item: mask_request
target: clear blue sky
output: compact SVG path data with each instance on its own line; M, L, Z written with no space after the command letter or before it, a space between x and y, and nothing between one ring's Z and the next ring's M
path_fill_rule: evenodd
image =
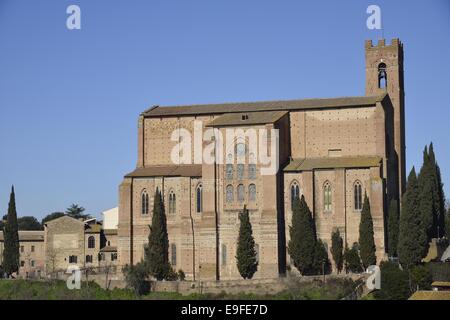
M446 187L445 191L450 197L450 151L448 147L450 106L450 2L446 0L424 1L345 1L180 0L136 1L113 0L48 0L42 1L0 0L0 214L6 212L11 184L16 186L18 215L33 215L40 218L49 213L64 210L73 202L84 206L88 213L97 215L103 210L117 205L119 184L124 174L132 170L136 165L137 121L139 113L155 103L161 105L364 95L364 39L380 39L381 31L371 31L366 28L366 8L370 3L381 6L385 38L399 37L404 43L405 57L407 167L420 166L423 146L433 140ZM69 31L66 27L66 8L71 4L80 5L82 13L82 31Z

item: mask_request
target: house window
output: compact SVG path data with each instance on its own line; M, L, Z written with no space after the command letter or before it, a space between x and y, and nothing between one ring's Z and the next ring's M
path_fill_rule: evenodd
M256 179L256 164L249 164L248 169L248 173L249 179Z
M35 247L33 244L31 247L31 252L35 252Z
M245 197L244 194L245 192L244 187L241 183L239 186L238 184L237 191L237 199L239 202L243 202Z
M23 253L24 251L24 246L21 246L20 248L20 252Z
M31 260L30 265L31 263L31 267L35 267L35 261L33 260Z
M327 181L324 185L323 189L324 201L324 211L329 212L331 211L332 207L332 193L331 184Z
M177 262L177 255L176 248L176 244L171 244L171 264L172 266L176 266Z
M222 266L226 266L227 262L227 247L224 243L223 245L222 243L221 250Z
M226 188L226 202L229 203L233 202L234 200L234 192L233 187L232 185L228 185Z
M201 213L203 209L202 206L202 201L203 197L202 196L202 184L199 184L196 190L196 211L197 213Z
M356 181L354 185L354 205L355 211L361 211L362 209L363 204L362 201L362 187L360 182L358 181Z
M98 256L98 260L100 261L104 261L105 260L105 256L104 253L99 253Z
M21 267L24 267L25 265L25 261L21 261L20 263Z
M244 177L244 164L238 164L237 167L237 178L238 180L242 180Z
M233 165L231 164L227 164L226 167L226 177L228 180L232 180L233 178Z
M90 236L88 239L88 248L91 249L95 248L95 238L94 236Z
M256 201L256 185L254 184L250 184L249 187L249 201L254 201L252 202Z
M171 214L175 214L176 212L176 196L173 190L171 190L169 194L169 213Z
M69 257L69 263L71 263L76 264L77 262L77 256L72 255L70 256Z
M297 199L299 199L300 192L299 191L299 184L295 181L294 181L291 186L291 210L293 210L294 206L294 201Z
M93 256L91 255L86 255L86 263L93 263Z
M148 215L149 213L149 198L148 194L146 190L144 190L141 195L141 213L144 215Z
M117 253L111 253L111 261L116 261L117 259Z
M379 88L383 89L387 88L387 81L386 64L384 63L380 63L378 67L378 74Z

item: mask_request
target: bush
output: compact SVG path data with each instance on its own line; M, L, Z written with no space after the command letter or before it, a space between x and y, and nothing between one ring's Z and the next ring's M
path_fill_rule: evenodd
M123 268L123 272L125 276L125 280L127 284L127 287L133 289L136 295L142 295L148 293L150 289L149 281L146 280L149 274L147 267L143 261L131 267L127 265Z
M345 265L346 272L360 273L364 271L362 266L361 261L359 254L359 248L357 243L356 244L355 242L350 250L347 246L344 253L344 257Z
M411 279L411 287L412 291L419 290L430 290L431 288L431 283L433 282L432 275L430 271L426 266L420 265L412 268L410 273Z
M180 269L179 271L178 269L178 280L181 281L185 281L186 276L185 275L184 271Z
M401 270L399 264L397 263L387 261L381 263L380 267L381 275L381 289L373 294L377 299L386 300L404 300L408 299L411 293L409 285L409 275L407 271Z

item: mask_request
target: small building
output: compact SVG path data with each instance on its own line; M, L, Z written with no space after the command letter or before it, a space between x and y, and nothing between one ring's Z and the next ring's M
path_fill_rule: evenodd
M44 231L19 231L19 247L20 259L19 277L24 278L39 278L43 276L45 261L45 254ZM3 264L4 238L2 230L0 233L0 265Z
M431 284L431 285L434 291L450 291L450 282L446 281L436 281Z

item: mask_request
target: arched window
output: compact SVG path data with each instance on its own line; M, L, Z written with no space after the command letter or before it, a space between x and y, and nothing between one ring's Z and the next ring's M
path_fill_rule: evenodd
M200 184L197 186L196 193L196 211L197 213L201 213L203 211L202 200L203 199L202 192L202 184Z
M233 187L232 185L228 185L226 188L226 202L229 203L233 202L234 200L234 192Z
M361 211L362 209L363 204L362 199L362 186L360 182L358 181L356 181L354 185L354 207L356 211Z
M141 198L141 212L144 216L145 215L149 214L149 198L148 194L146 190L145 189L142 193Z
M378 80L379 88L383 89L387 88L387 81L386 64L384 63L380 63L378 67Z
M222 244L221 249L221 254L222 266L226 266L227 262L227 246L224 244Z
M253 201L252 202L256 201L256 185L254 184L250 184L248 188L249 196L248 194L249 200L249 201Z
M292 211L294 207L294 203L295 199L299 199L300 193L299 185L295 180L291 185L291 209Z
M175 214L176 212L176 196L173 190L171 190L169 194L169 213L171 214Z
M171 264L172 266L176 266L177 262L177 255L176 248L176 244L171 244Z
M232 180L233 178L234 173L233 172L233 164L227 164L226 167L226 177L228 180Z
M332 192L331 185L328 181L326 182L325 183L323 188L324 202L324 211L328 212L332 210Z
M237 179L240 180L244 179L244 164L237 164Z
M249 179L256 179L256 164L249 164L248 169L248 175Z
M238 143L236 146L236 153L237 157L244 157L246 153L246 147L244 143Z
M240 184L239 184L237 188L237 199L239 202L243 202L245 197L244 193L245 195L244 185Z
M91 248L95 248L95 238L94 236L90 236L88 239L88 248L93 249Z

